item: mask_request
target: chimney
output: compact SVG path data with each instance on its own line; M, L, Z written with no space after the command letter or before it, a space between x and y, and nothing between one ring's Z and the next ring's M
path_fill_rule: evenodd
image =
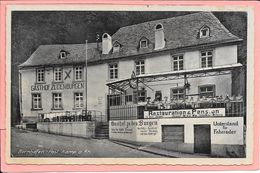
M109 54L110 50L111 52L112 46L112 39L110 35L106 33L104 33L102 37L102 54Z
M165 47L165 41L164 32L163 25L161 24L157 24L155 28L155 50L162 49Z

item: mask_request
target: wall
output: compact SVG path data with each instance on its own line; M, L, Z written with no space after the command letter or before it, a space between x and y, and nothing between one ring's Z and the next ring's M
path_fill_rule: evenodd
M182 118L160 119L154 119L132 120L110 121L109 124L109 135L110 139L119 140L126 140L140 142L162 142L162 125L184 125L184 143L193 144L194 142L194 125L207 124L211 125L211 144L239 145L243 145L243 117L217 117L215 118ZM232 126L226 126L224 127L218 124L220 123L234 122L239 124ZM236 132L233 134L220 134L215 131L219 131L217 130L226 131L232 130Z
M74 81L74 72L72 66L63 67L63 82L53 82L53 68L49 67L45 68L45 82L42 84L36 84L36 69L34 68L20 70L21 76L21 94L22 98L21 111L24 120L29 119L35 121L39 113L61 112L62 111L75 110L74 105L74 92L83 92L83 105L85 105L85 82L84 71L83 74L83 80L79 82ZM56 92L62 93L62 100L63 110L53 110L52 99L52 93ZM42 101L42 110L32 110L32 93L41 93ZM62 84L72 84L74 83L78 83L83 84L83 88L62 89L52 87ZM31 88L36 85L39 86L48 86L48 90L47 88L39 90ZM66 79L66 73L71 74Z
M41 132L51 133L61 135L72 136L89 138L93 137L95 134L95 123L93 122L88 122L84 121L86 122L38 122L37 125L37 129Z
M94 110L101 111L103 115L106 115L106 97L108 90L108 86L107 88L106 84L108 80L108 65L106 64L102 64L98 65L88 66L88 70L87 72L88 76L87 78L88 82L87 87L87 95L88 101L87 99L88 110ZM107 116L103 116L103 118L107 119Z

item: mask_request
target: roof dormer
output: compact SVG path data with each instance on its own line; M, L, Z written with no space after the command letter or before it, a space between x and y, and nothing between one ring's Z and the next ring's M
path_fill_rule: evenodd
M148 48L148 39L144 37L142 37L139 42L139 49Z
M116 40L113 44L113 53L119 52L120 50L121 44L117 41Z
M199 33L199 37L201 38L205 38L210 36L210 28L208 26L204 25L204 26L200 28Z
M61 59L65 59L69 53L70 52L64 51L66 50L61 50L59 53L58 58Z

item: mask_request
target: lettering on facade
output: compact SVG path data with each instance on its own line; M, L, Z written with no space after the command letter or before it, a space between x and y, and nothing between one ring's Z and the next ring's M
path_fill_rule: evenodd
M166 110L148 111L144 111L144 118L177 118L194 117L210 117L225 116L225 108L210 108L206 109L191 109L173 110Z
M31 91L41 91L58 90L62 90L79 89L84 89L84 84L85 86L84 82L79 82L75 83L66 83L50 84L36 84L31 86Z
M133 120L131 121L111 121L110 124L110 130L111 134L128 134L140 136L153 136L158 135L158 121L156 120L149 121L147 120Z
M238 127L239 126L239 122L237 121L232 122L230 121L224 122L218 121L214 121L213 124L214 128L213 129L213 133L219 135L223 135L228 134L226 135L236 134L236 129L235 131L234 127Z

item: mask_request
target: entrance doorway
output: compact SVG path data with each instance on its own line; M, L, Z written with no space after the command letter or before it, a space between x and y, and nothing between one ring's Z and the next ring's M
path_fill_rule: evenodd
M211 140L210 125L194 125L194 152L197 153L201 153L210 154L211 152Z

